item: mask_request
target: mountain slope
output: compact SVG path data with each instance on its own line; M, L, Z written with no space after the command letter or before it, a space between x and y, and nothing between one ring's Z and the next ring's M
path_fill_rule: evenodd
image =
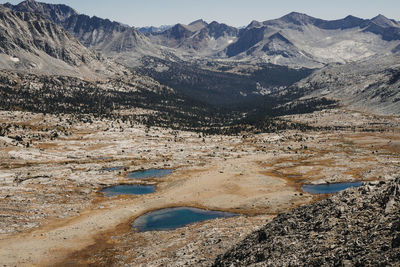
M399 219L400 199L400 178L387 182L381 182L369 183L357 189L346 190L325 200L301 207L285 214L278 215L274 220L257 231L251 234L225 254L218 257L213 266L400 266L400 223Z
M145 36L144 36L135 29L121 24L117 22L112 22L107 19L103 19L96 17L91 17L84 15L73 15L64 20L61 24L64 28L71 33L87 47L101 51L107 54L114 52L134 51L142 47L151 47L151 45Z
M343 63L361 60L374 55L384 55L396 50L400 42L400 23L386 18L380 15L370 20L365 20L350 16L340 20L328 21L311 17L305 14L293 12L278 19L261 22L254 21L241 31L238 40L226 48L226 56L234 59L258 61L293 66L321 67L326 64L336 62ZM276 40L276 33L291 46L276 44L272 50L270 44Z
M292 93L296 91L309 97L319 96L323 96L327 98L339 100L348 107L355 109L385 115L400 114L400 52L390 56L373 58L360 62L349 63L344 65L331 65L317 71L308 77L287 89Z
M49 4L33 1L35 0L27 0L17 5L7 5L5 6L15 11L26 12L31 12L40 14L61 26L76 37L79 41L87 47L93 49L100 51L105 54L112 56L119 53L130 52L131 54L136 53L148 55L161 55L160 48L151 44L147 37L134 28L117 22L113 22L109 20L96 17L90 17L86 15L79 14L73 9L64 5Z
M99 54L88 49L81 44L72 36L62 28L46 19L43 16L27 12L15 12L0 6L0 61L3 69L22 70L28 70L34 72L49 74L60 74L84 77L94 77L100 75L105 75L118 72L120 67L113 63L107 61Z

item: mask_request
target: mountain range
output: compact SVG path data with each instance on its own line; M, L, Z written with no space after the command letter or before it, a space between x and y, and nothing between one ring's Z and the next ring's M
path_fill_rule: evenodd
M316 18L304 14L293 12L278 19L263 21L265 22L252 21L247 27L240 29L216 22L208 23L202 20L198 20L188 25L180 24L158 28L152 27L137 29L115 21L80 14L69 6L40 3L33 0L27 0L17 5L5 4L4 6L16 11L38 13L58 24L75 36L86 47L100 51L105 54L122 60L127 65L137 65L137 59L143 56L155 56L161 58L171 58L176 57L186 60L199 57L204 58L230 60L257 63L270 63L298 68L300 67L319 68L331 63L343 63L352 62L376 55L384 55L400 51L400 22L379 15L371 19L363 19L351 16L342 19L329 21Z
M382 114L396 114L400 111L398 107L398 62L400 50L400 22L379 15L371 19L363 19L352 16L337 20L329 21L294 12L280 18L261 22L253 21L246 27L240 29L214 21L210 23L200 19L187 25L179 24L157 28L153 27L136 29L122 23L80 14L72 8L61 4L49 4L28 0L16 5L7 3L0 6L0 62L3 69L21 70L49 75L57 74L85 78L104 78L134 71L137 75L148 76L190 98L200 99L209 104L218 105L245 104L251 107L254 98L272 105L282 102L281 96L285 94L298 97L328 97L359 109L368 110ZM320 69L307 77L316 68Z
M188 24L190 25L177 24L171 28L159 33L151 33L147 35L152 43L189 52L194 51L199 54L208 56L217 54L222 51L231 43L235 42L239 34L239 29L214 21L209 24L201 19Z
M343 63L355 61L375 55L383 55L398 52L400 43L400 23L380 15L369 20L349 16L343 19L330 21L314 18L304 14L294 12L278 19L261 22L253 21L245 28L239 29L215 22L209 24L201 20L192 23L188 25L178 24L172 28L160 33L151 33L147 35L153 43L189 52L195 55L208 56L219 59L227 59L251 62L270 63L295 67L309 67L314 68L323 66L330 63Z
M80 14L72 8L62 4L49 4L33 1L35 0L26 0L16 5L6 4L4 6L18 12L30 12L42 15L47 19L59 25L70 33L86 47L100 52L108 56L112 56L117 59L120 58L124 59L131 58L135 62L138 55L142 56L145 55L161 56L162 48L157 47L150 43L149 39L136 29L121 23L100 18L95 16L91 17L83 14Z
M237 41L229 46L226 51L226 56L241 59L259 59L278 64L296 66L320 67L329 63L337 62L342 63L355 61L375 55L383 55L396 52L400 43L400 23L380 15L370 20L366 20L350 16L340 20L328 21L315 18L299 13L293 12L279 19L260 22L254 21L241 32Z

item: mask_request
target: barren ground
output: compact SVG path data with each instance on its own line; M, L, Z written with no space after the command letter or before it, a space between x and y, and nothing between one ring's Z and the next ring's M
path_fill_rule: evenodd
M9 130L0 138L0 262L6 266L54 265L126 265L209 265L215 256L221 253L272 218L276 214L321 198L302 192L301 186L306 183L316 183L367 180L385 180L399 173L400 165L400 117L381 117L345 110L328 110L302 115L286 116L291 120L322 127L335 127L326 130L305 132L291 131L272 134L233 136L204 136L198 133L182 132L102 120L80 119L66 115L58 116L18 112L0 112L0 126ZM139 233L130 228L130 223L138 216L149 211L174 206L189 206L236 212L238 217L213 220L170 231ZM139 196L104 197L99 191L103 187L123 183L156 184L156 193ZM159 179L135 180L125 178L126 173L147 168L166 168L174 170L173 174ZM122 170L108 171L103 168L123 166Z

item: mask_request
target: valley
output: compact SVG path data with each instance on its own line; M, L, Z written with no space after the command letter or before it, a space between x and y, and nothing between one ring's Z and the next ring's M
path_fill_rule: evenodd
M399 120L392 117L380 117L381 124L375 124L377 117L351 111L325 110L311 114L287 116L288 120L313 124L339 127L343 130L291 131L243 136L200 135L195 133L169 130L155 127L130 126L122 122L106 120L78 121L72 117L60 118L55 116L21 112L2 112L1 124L14 122L13 131L23 137L24 143L2 136L1 175L1 187L5 189L1 194L2 220L1 244L1 258L3 263L16 264L52 264L65 261L71 253L80 256L74 257L73 264L90 262L100 265L108 262L138 264L144 260L155 265L163 263L172 265L186 259L187 263L200 263L203 259L203 242L207 242L208 255L207 262L211 261L217 254L241 239L242 234L255 230L260 222L265 222L278 213L288 211L297 206L318 200L320 196L306 193L301 190L302 184L350 181L366 181L385 180L396 175L399 167ZM218 226L207 222L157 234L158 251L150 241L148 248L143 244L129 243L132 238L145 241L152 232L136 233L129 229L129 223L136 217L148 211L175 206L186 206L228 211L239 213L239 217L218 219ZM156 192L150 195L106 197L99 192L102 187L126 183L156 185ZM143 180L125 178L124 174L137 170L172 168L173 173L162 178ZM180 236L174 245L189 256L182 258L167 248L168 240ZM232 225L244 230L234 240L231 236ZM62 133L55 137L49 133L64 126L67 136ZM105 171L105 167L124 166L123 170ZM201 230L208 226L213 233L208 235ZM50 260L46 255L51 255L52 262L41 262ZM23 144L31 139L29 147ZM35 136L41 136L40 140L36 140Z
M400 230L398 223L400 148L400 22L381 15L368 19L351 16L334 20L325 20L294 12L276 19L256 21L239 28L215 21L198 20L167 26L138 28L104 18L82 14L70 6L26 0L20 3L0 3L0 264L7 266L281 266L397 264L400 251ZM368 256L362 255L363 247L369 250ZM375 242L381 251L374 250Z

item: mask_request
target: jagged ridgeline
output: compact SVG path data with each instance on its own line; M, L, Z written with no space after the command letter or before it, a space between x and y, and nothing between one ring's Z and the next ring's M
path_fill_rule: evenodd
M329 21L294 12L277 19L262 21L253 21L244 28L237 28L214 21L210 23L202 20L194 21L188 25L182 24L173 25L152 31L145 28L136 29L132 27L105 19L80 14L68 6L40 3L33 0L26 0L17 5L5 5L15 11L31 12L38 13L61 26L72 34L85 46L95 49L126 63L131 66L135 65L135 58L141 55L156 56L163 58L169 58L175 55L189 61L194 57L213 59L236 60L255 63L265 62L297 68L301 67L316 68L322 67L329 63L344 63L361 60L374 55L380 56L399 52L400 42L400 22L379 15L371 19L362 19L350 15L342 19Z

